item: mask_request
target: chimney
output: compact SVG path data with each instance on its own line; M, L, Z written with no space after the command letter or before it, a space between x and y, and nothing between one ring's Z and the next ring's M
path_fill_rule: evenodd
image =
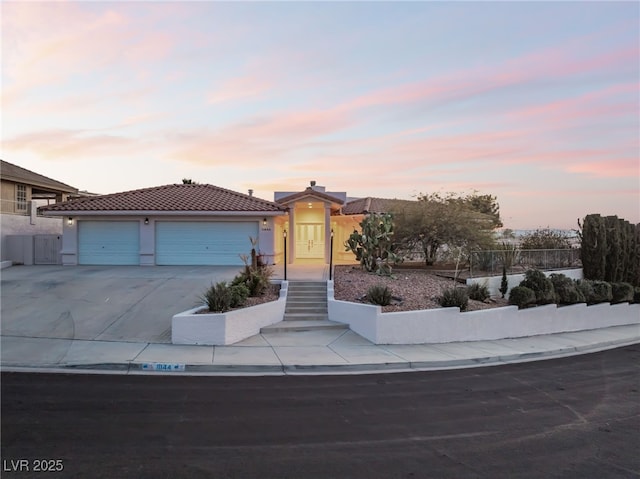
M317 186L316 185L316 181L315 180L311 180L310 182L310 186L313 187Z
M249 189L248 191L248 195L252 197L253 195L254 190L253 189Z

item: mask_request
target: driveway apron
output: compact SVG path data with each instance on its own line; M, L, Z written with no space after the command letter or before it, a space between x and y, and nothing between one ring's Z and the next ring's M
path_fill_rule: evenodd
M1 272L1 323L2 335L41 338L80 339L111 341L129 341L159 343L170 343L171 316L202 303L199 298L212 282L232 279L242 267L234 266L215 267L209 266L14 266Z

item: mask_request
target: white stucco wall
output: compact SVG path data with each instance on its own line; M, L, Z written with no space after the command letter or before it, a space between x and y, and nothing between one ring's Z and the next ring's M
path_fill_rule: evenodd
M469 278L465 282L468 285L475 283L482 284L486 284L489 290L491 296L501 296L499 289L501 284L502 276L479 277ZM562 274L572 279L583 279L583 268L574 268L570 269L549 271L544 271L545 275L548 276L553 273ZM508 283L508 292L514 287L518 286L524 278L524 274L513 274L507 275Z
M636 324L640 326L640 304L631 304L625 303L614 305L606 303L589 306L582 304L558 307L554 304L520 310L513 306L463 313L457 308L437 308L429 310L382 313L380 307L376 306L335 300L332 287L328 292L329 320L346 323L353 330L375 344L424 344L501 339L595 329L615 326Z
M58 218L51 218L35 216L27 216L8 214L0 214L0 252L1 260L8 260L6 237L10 235L36 235L47 234L58 235L63 233L62 219Z
M288 287L288 282L284 280L281 284L280 296L278 300L247 308L240 309L224 313L200 314L193 314L203 307L196 308L174 315L172 319L172 344L208 345L229 345L258 334L261 328L282 321L285 310Z

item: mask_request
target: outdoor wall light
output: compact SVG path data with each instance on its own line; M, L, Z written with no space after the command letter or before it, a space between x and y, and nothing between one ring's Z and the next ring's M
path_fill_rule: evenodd
M149 224L149 218L145 218L144 220L144 224L147 225Z
M265 218L264 217L262 223L263 227L266 227L267 225L267 219Z
M72 217L68 217L67 223L70 227L71 226L73 225L73 219Z

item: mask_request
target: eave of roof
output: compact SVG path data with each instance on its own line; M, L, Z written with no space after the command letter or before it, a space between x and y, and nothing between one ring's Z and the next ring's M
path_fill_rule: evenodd
M329 201L338 205L343 205L344 201L341 199L323 192L315 191L311 187L307 187L305 190L285 197L279 198L276 202L280 204L289 204L298 200L305 198L312 197L326 201Z
M4 160L0 160L0 178L4 180L27 184L39 187L45 189L68 193L77 193L78 189L71 186L11 163Z
M286 208L281 205L255 197L207 184L174 184L90 197L84 197L66 202L41 207L39 210L49 215L84 214L109 215L120 214L124 215L141 214L176 214L211 215L279 214L285 212Z
M366 197L353 200L344 205L342 210L344 215L352 215L376 213L380 214L389 212L394 204L411 203L413 202L410 200L405 200L370 197Z

